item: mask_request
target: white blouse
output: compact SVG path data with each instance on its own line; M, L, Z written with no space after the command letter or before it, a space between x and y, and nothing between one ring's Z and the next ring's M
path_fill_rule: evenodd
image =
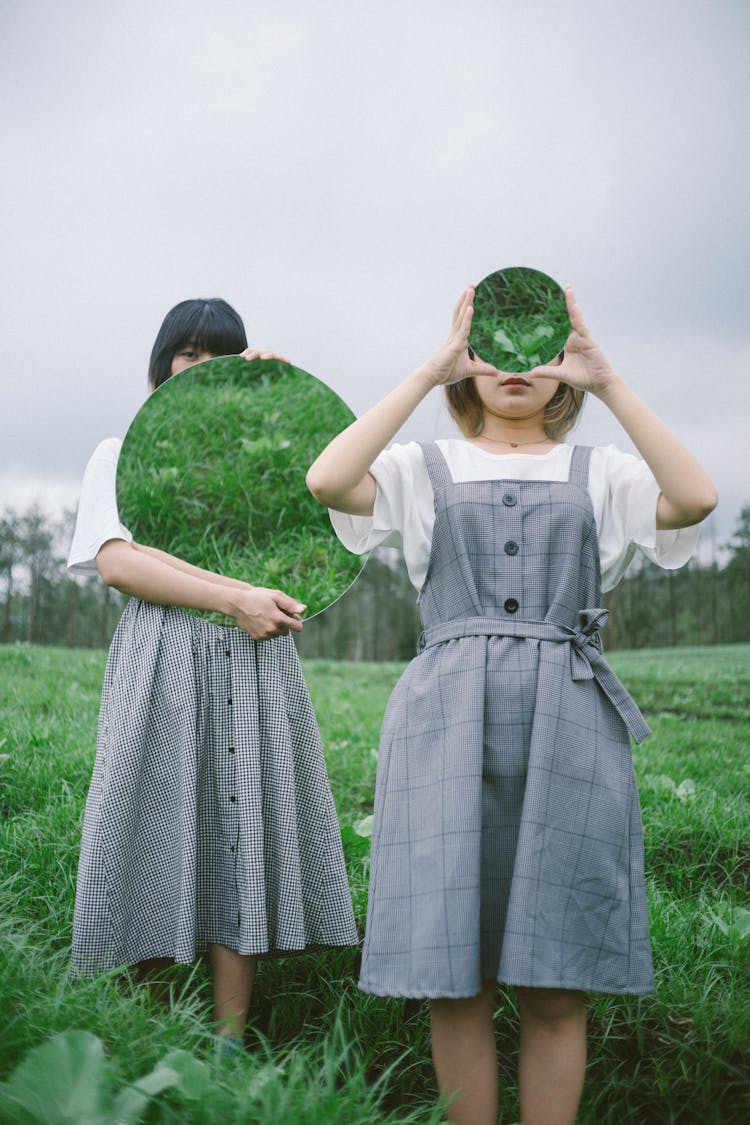
M675 569L688 562L698 543L698 526L676 530L656 531L656 506L660 489L645 461L611 446L592 448L588 488L595 516L599 542L603 591L613 588L621 578L637 550L664 569ZM418 591L422 588L429 560L434 519L433 494L420 445L412 441L406 445L395 444L378 456L370 470L378 484L372 517L363 517L330 511L331 522L341 542L354 553L363 553L381 545L401 548L411 581ZM463 439L444 439L437 442L455 482L478 480L568 480L573 445L559 444L545 454L493 454Z
M132 535L120 522L117 509L116 482L117 464L122 443L121 439L112 437L104 440L96 448L86 467L83 480L74 534L67 565L68 574L82 576L97 575L96 556L102 545L109 539L123 539L128 542L132 542Z

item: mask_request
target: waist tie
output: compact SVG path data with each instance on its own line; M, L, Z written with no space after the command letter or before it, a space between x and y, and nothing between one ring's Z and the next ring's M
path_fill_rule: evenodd
M449 621L423 631L419 639L417 652L446 641L471 636L507 636L570 644L570 668L573 681L595 679L615 708L637 743L643 741L651 732L639 709L602 654L599 630L607 623L609 611L602 607L578 611L576 627L549 622L517 621L476 617Z

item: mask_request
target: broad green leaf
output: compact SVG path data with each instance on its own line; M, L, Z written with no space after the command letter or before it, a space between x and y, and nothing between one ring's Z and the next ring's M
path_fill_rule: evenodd
M109 1101L109 1084L102 1042L88 1031L70 1030L57 1035L30 1051L12 1073L3 1091L6 1098L16 1102L26 1110L28 1117L17 1116L18 1121L28 1120L43 1125L102 1125L105 1104Z
M750 937L750 909L742 907L737 907L734 912L733 924L738 933L739 937L743 940Z
M179 1074L173 1068L164 1065L163 1060L150 1073L119 1092L106 1119L106 1125L136 1125L142 1116L150 1100L164 1090L179 1085Z
M370 846L370 838L357 833L354 826L345 825L341 830L341 838L345 853L348 859L357 858L363 858L369 854Z
M504 350L510 352L515 352L516 346L502 329L498 329L493 333L493 337L496 343Z
M116 1096L108 1113L102 1120L102 1125L136 1125L142 1117L149 1102L149 1095L134 1086L123 1088Z
M149 1073L113 1096L109 1065L100 1040L87 1031L71 1030L56 1036L28 1053L0 1090L0 1121L9 1125L138 1125L151 1099L169 1087L178 1087L187 1100L197 1101L206 1096L208 1082L206 1066L186 1051L173 1050Z
M706 911L709 923L719 929L722 934L732 942L737 943L750 937L750 909L742 907L733 907L727 904L723 909L721 914L710 908Z
M182 1096L190 1101L199 1101L208 1096L208 1091L211 1081L210 1073L206 1064L187 1051L180 1049L173 1049L161 1061L161 1066L167 1067L177 1075L177 1088Z
M247 1089L247 1094L250 1099L257 1097L269 1083L279 1080L285 1073L284 1069L273 1064L269 1063L261 1068L253 1075L248 1084Z
M695 783L692 779L686 778L676 787L675 792L676 795L682 802L694 800L696 795L696 788Z
M353 828L357 835L364 837L371 837L373 829L373 815L369 815L354 823Z
M722 918L713 911L710 908L707 912L709 922L720 930L722 934L727 935L729 931L729 924Z
M522 339L527 346L529 345L537 343L541 340L553 336L554 332L553 328L548 325L540 325Z
M179 1084L179 1075L176 1070L162 1061L148 1074L139 1079L133 1084L133 1088L144 1094L149 1098L157 1095L166 1089Z

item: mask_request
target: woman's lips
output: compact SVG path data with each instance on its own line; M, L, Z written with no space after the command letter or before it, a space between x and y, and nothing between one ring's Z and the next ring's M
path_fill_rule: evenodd
M504 379L501 385L506 386L512 386L516 385L521 386L530 386L530 383L526 380L518 376L514 376Z

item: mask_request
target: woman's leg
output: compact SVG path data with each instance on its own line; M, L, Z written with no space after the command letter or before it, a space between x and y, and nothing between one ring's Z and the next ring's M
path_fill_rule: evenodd
M521 1050L519 1068L519 1083L522 1125L574 1125L583 1085L586 1061L586 1012L582 993L574 990L519 988L517 992L521 1022Z
M242 1037L247 1018L250 999L257 963L257 957L242 955L221 944L211 943L208 948L212 974L214 1005L218 1035L238 1038Z
M431 1001L432 1054L439 1088L442 1095L450 1101L445 1120L464 1125L496 1125L498 1104L498 1089L497 1060L492 1017L495 1004L496 985L495 981L485 981L479 996L456 999L436 999Z

